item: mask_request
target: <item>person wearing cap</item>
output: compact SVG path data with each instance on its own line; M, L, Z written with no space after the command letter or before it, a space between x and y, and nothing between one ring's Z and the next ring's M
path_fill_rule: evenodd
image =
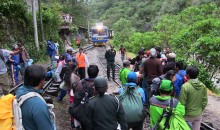
M80 79L84 79L86 74L85 73L85 68L89 66L88 58L87 57L83 52L83 48L79 48L79 52L76 54L76 58L78 65L78 74L80 75Z
M64 60L63 60L59 62L55 71L55 78L56 76L55 81L57 82L61 82L63 77L62 78L61 72L64 66L67 64L72 61L72 57L68 54L65 54L64 56Z
M131 71L130 68L130 61L128 60L124 60L123 63L123 67L124 68L120 69L119 73L119 77L122 84L123 86L126 82L127 84L127 76L130 71Z
M112 70L112 77L114 81L115 79L115 63L114 65L115 61L116 51L114 50L114 46L110 46L111 48L110 49L106 51L105 56L105 57L107 61L107 77L109 81L110 79L110 67Z
M86 130L116 130L118 126L118 122L122 130L128 130L127 123L125 119L125 113L122 104L120 103L118 98L112 95L110 95L107 93L106 92L108 88L108 85L106 79L103 77L98 77L94 79L95 90L97 91L98 95L90 99L87 105L86 114Z
M174 53L169 53L168 57L167 62L164 66L163 64L163 73L165 73L170 70L175 70L176 64L175 60L176 54Z
M161 76L163 74L161 61L157 58L156 59L157 54L155 49L153 48L151 48L150 51L150 57L146 59L144 63L144 67L142 72L140 72L140 74L144 74L144 78L146 78L146 84L143 84L147 86L142 86L142 88L144 88L147 100L147 101L149 100L150 92L150 85L152 84L152 80L157 77Z
M19 76L19 71L21 68L19 65L19 54L15 54L17 55L10 55L8 59L8 60L10 64L10 68L12 81L12 85L15 86L19 84L19 79L18 74ZM12 51L15 52L13 51L18 51L19 49L18 45L16 44L17 45L13 45Z
M164 109L165 108L169 106L170 106L170 102L172 97L171 96L173 92L173 86L172 81L168 80L162 80L161 84L159 89L160 95L155 96L151 97L149 101L150 101L150 107L149 111L150 115L150 123L152 128L153 128L160 118L162 116ZM173 107L176 109L172 109L176 112L174 113L181 115L179 116L184 116L185 114L185 107L175 98L173 98Z

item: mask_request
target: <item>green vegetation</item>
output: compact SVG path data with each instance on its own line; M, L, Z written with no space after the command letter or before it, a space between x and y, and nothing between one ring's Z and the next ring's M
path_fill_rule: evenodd
M156 46L166 47L170 46L177 54L177 60L184 60L188 65L190 64L197 65L200 69L200 73L199 77L206 85L211 90L220 93L213 85L211 80L216 71L219 69L220 53L220 15L219 1L211 0L154 0L156 1L148 0L123 0L117 1L109 0L107 1L93 0L91 8L93 8L92 17L94 22L101 21L114 30L115 36L112 43L116 46L122 44L131 52L136 53L142 47L149 49Z
M22 0L2 0L0 3L0 22L1 20L0 27L0 48L6 48L10 50L12 45L18 41L22 41L30 55L35 61L44 61L47 59L46 52L46 41L51 38L55 41L58 41L60 44L60 49L61 53L64 49L64 46L61 39L59 35L60 27L63 23L62 17L62 13L68 13L74 17L73 25L70 30L74 33L77 33L76 25L85 26L85 13L84 2L73 1L67 0L52 0L50 1L46 0L42 0L42 19L44 27L44 33L45 41L41 41L40 22L39 15L39 11L37 11L38 35L40 50L38 53L36 50L34 39L34 32L31 7L28 8L27 3Z

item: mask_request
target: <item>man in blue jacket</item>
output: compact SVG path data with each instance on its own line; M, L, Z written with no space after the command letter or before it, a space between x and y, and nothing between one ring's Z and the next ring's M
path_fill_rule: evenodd
M47 56L48 54L51 60L51 66L52 64L52 63L55 57L56 53L56 47L54 43L53 43L51 39L47 41Z
M176 77L176 81L174 83L175 93L175 97L178 98L179 98L180 93L182 85L184 84L184 76L186 76L186 72L183 68L183 62L182 61L178 61L177 63L176 61L176 71L177 69Z
M49 108L48 108L46 103L39 97L36 96L28 99L21 105L22 119L23 126L25 130L55 130L55 125L50 115ZM40 94L42 93L42 89L45 81L46 70L42 67L37 65L31 65L33 66L28 66L25 71L24 78L24 85L17 90L16 94L16 98L18 98L18 100L21 96L26 94L30 92L34 92Z

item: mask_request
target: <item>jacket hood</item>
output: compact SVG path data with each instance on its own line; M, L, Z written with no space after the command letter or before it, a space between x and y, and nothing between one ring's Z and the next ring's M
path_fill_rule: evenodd
M42 90L36 90L36 89L32 87L26 86L22 85L24 86L19 87L17 91L16 92L16 98L20 98L21 96L26 94L30 92L36 92L40 94L44 91Z
M196 89L198 90L202 88L203 88L204 84L197 79L190 79L188 82Z
M177 72L185 76L186 75L186 71L184 70L179 70L179 72Z
M127 83L123 86L130 87L137 87L137 84L135 83Z

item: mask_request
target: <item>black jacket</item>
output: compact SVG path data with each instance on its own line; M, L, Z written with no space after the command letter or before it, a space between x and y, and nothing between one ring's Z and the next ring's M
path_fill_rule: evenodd
M106 50L105 57L108 63L109 62L114 62L115 61L116 51L115 50L111 50L111 49L107 51Z
M112 95L105 94L104 96L97 96L90 100L87 105L86 114L86 130L117 130L118 124L117 124L118 122L121 126L121 130L126 130L128 129L126 120L125 119L125 113L122 105L116 97Z

